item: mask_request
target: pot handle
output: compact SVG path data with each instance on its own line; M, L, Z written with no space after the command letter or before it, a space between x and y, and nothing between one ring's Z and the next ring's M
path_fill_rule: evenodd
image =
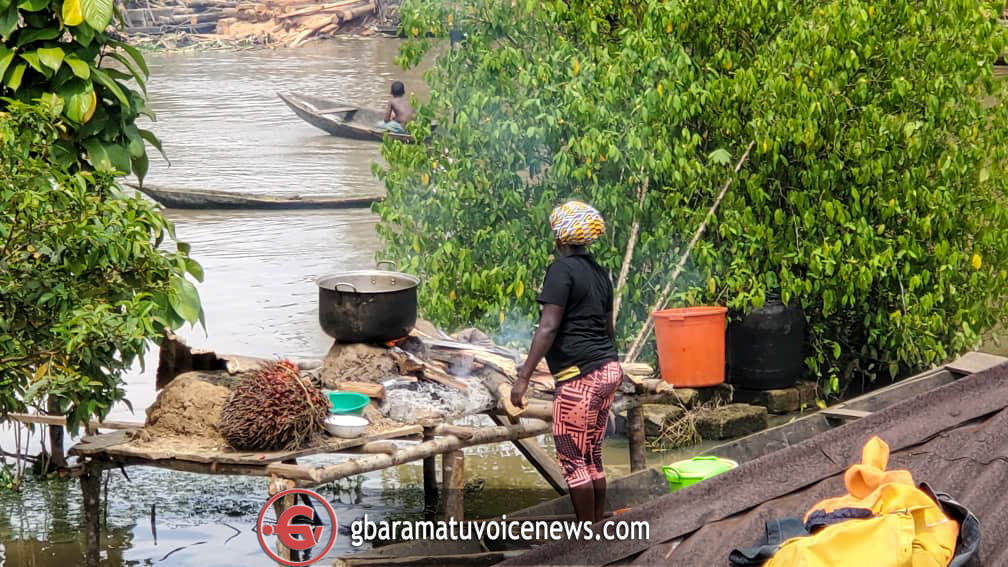
M382 260L376 262L376 268L381 269L381 265L387 265L391 266L391 271L398 271L397 264L392 261Z
M334 284L334 291L340 291L339 286L345 286L350 287L353 293L359 293L358 289L352 284L347 282L338 282Z

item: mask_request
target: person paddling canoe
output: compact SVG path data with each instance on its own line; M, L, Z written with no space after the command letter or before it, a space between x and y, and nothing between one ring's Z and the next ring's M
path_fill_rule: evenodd
M556 245L555 261L548 267L538 301L541 306L540 321L533 338L527 359L520 368L511 395L511 402L517 407L524 407L523 398L534 370L544 356L556 382L553 410L553 433L558 459L564 474L578 521L597 522L603 520L606 491L606 480L602 462L602 443L612 402L623 375L614 341L613 292L611 277L588 252L586 246L598 239L605 230L604 220L596 209L580 201L571 201L554 209L549 218Z

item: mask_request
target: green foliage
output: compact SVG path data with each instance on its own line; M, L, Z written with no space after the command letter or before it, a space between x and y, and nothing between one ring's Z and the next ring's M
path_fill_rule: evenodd
M43 100L61 113L60 138L50 157L64 165L125 174L133 173L142 181L148 169L149 163L144 142L145 138L160 151L160 144L150 132L138 128L135 123L140 114L155 118L145 101L148 68L140 52L133 47L113 39L106 33L115 12L112 0L0 0L0 95L28 103ZM128 87L130 81L140 90ZM0 111L6 105L0 100Z
M201 280L201 268L188 256L188 245L178 242L172 251L160 246L166 235L174 238L173 228L142 196L122 194L109 173L82 171L52 164L52 149L58 137L58 106L30 108L13 101L0 119L0 415L33 407L44 410L51 403L67 416L71 429L93 416L104 417L114 402L123 398L121 375L148 349L148 340L158 339L164 330L203 320L198 294L186 274Z
M404 6L402 28L415 38L402 49L402 64L415 65L435 41L419 37L427 31L443 36L453 24L469 34L461 50L443 52L427 75L432 97L409 127L418 138L428 136L432 120L440 123L429 145L384 144L387 167L377 169L388 190L379 231L400 267L423 275L421 302L425 315L446 326L476 324L490 330L532 324L535 291L550 256L547 211L563 199L581 198L601 209L609 225L607 238L592 246L601 263L619 273L634 220L641 224L617 326L623 341L636 333L687 242L750 140L757 144L677 283L673 304L720 303L741 311L761 306L768 290L801 302L810 321L809 367L833 394L853 378L887 377L939 361L976 344L979 334L1005 315L1008 217L1004 208L1008 114L1003 83L993 79L992 64L1005 45L1000 2L880 0L769 2L560 1L524 2L411 0Z

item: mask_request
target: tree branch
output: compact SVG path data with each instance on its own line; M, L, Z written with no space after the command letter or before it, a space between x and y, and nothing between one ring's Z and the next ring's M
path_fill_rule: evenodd
M708 211L704 220L692 237L671 276L669 281L662 290L657 300L649 312L652 313L664 307L672 290L674 283L681 272L692 250L705 230L707 225L711 219L734 179L733 175L728 179ZM653 317L646 317L643 325L631 345L626 361L631 363L636 361L643 347L644 342L653 328ZM734 174L738 173L743 165L748 159L751 150L756 141L751 141L734 169Z

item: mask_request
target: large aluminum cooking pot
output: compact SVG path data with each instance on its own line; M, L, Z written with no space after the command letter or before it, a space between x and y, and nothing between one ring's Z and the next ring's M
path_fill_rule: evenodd
M316 282L319 288L319 322L324 331L338 342L383 342L407 336L416 324L418 278L397 271L367 270L322 276Z

